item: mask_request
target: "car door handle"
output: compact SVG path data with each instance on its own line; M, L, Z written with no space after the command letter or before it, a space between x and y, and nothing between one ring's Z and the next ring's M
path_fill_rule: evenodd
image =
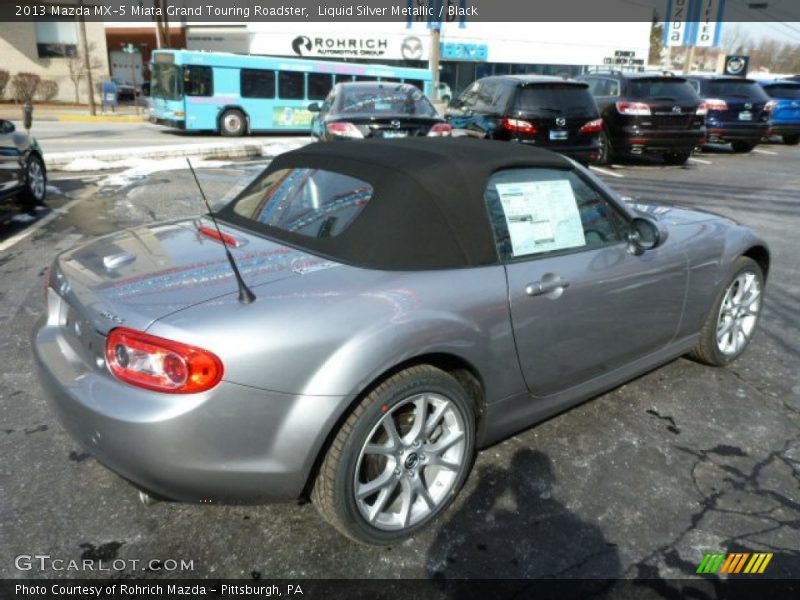
M530 283L525 286L525 293L529 296L534 296L545 295L560 289L562 290L570 286L570 280L559 278L557 279L552 279Z

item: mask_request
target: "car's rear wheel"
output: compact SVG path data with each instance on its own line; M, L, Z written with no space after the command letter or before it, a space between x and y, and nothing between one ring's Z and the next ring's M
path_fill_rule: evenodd
M599 165L611 165L614 160L614 152L611 144L609 135L606 131L602 131L599 135L598 139L600 144L599 146L598 155L594 162Z
M663 159L667 165L682 165L687 162L691 155L691 151L685 151L683 152L675 152L667 153L663 155Z
M397 373L378 386L358 404L336 435L323 461L312 492L312 500L323 518L345 535L359 542L371 544L390 544L411 536L444 512L460 490L471 468L474 456L475 418L471 401L460 384L448 373L427 365L419 365Z
M800 135L796 134L792 135L786 135L782 136L782 139L785 145L798 145L800 142Z
M740 141L735 141L731 143L732 148L735 153L747 153L753 150L757 144L756 143Z
M223 136L232 137L237 137L242 136L246 132L247 126L245 115L240 111L236 109L229 109L222 114L220 118L220 131Z
M46 170L42 160L37 154L31 154L26 163L25 184L20 196L23 206L27 209L31 209L44 204L46 193Z
M701 337L697 346L691 351L690 356L701 362L716 366L725 366L742 354L751 341L760 317L763 302L764 274L758 263L747 257L741 257L736 261L732 274L718 296L701 331Z

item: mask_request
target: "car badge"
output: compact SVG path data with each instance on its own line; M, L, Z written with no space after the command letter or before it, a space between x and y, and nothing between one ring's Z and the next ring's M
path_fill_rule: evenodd
M752 109L753 105L750 103L745 103L744 106L745 109Z
M100 313L103 318L114 323L119 324L124 323L124 319L121 317L109 311L104 311Z
M391 127L396 130L400 128L401 126L401 124L399 120L392 120L390 123Z
M682 112L682 110L680 106L673 106L672 111L675 114L681 114Z
M566 119L563 117L560 117L556 118L555 122L557 126L562 127L566 125Z

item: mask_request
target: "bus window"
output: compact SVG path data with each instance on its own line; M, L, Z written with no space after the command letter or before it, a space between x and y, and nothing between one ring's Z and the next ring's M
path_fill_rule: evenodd
M340 74L336 74L334 80L335 84L341 83L352 82L353 80L353 76L351 75Z
M424 82L423 80L411 79L404 79L403 82L412 85L417 88L421 91L424 91Z
M275 98L275 72L269 70L241 69L241 96L245 98Z
M305 95L304 84L305 75L300 72L287 72L281 71L279 74L279 83L278 94L281 99L304 99Z
M213 87L213 73L211 67L190 65L185 68L184 75L184 91L186 96L213 96L214 92Z
M308 76L308 100L320 100L325 98L332 88L332 75L320 73L310 73Z

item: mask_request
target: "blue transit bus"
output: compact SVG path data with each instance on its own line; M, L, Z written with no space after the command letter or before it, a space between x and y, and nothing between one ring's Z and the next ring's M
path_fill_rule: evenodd
M176 50L159 50L153 52L151 63L151 87L152 119L159 124L194 131L212 131L229 136L239 136L249 132L310 132L312 113L307 110L308 103L325 99L334 84L341 82L375 80L410 83L418 87L428 96L431 92L431 75L428 70L355 63L344 63L315 60Z

